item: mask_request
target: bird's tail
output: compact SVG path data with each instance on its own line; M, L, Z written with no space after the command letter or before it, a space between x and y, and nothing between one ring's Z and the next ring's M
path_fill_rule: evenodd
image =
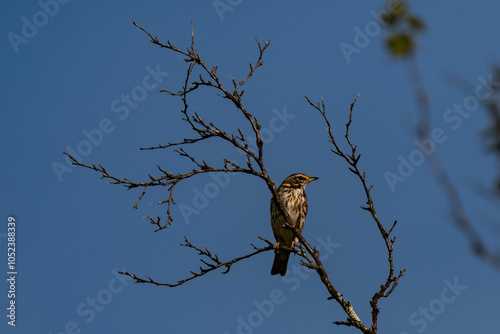
M289 261L290 252L289 251L279 250L281 251L276 251L275 254L274 260L271 272L271 275L275 275L279 274L282 276L286 275L288 261Z

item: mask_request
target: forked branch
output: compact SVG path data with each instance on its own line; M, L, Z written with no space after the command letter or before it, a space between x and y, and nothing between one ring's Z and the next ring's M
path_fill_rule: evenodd
M349 118L345 126L345 132L344 137L348 146L348 151L344 152L337 142L332 130L331 123L326 114L326 107L322 98L320 103L314 104L306 94L305 98L311 106L321 114L326 124L330 143L334 146L333 153L341 157L347 162L349 170L360 180L366 199L366 205L360 207L364 210L368 211L376 224L383 239L387 250L388 258L388 272L386 280L374 294L370 302L372 310L372 319L371 332L376 333L378 325L378 315L380 311L378 305L378 301L383 297L388 297L396 287L400 278L404 275L405 270L400 270L396 276L395 273L393 256L394 244L397 237L389 238L398 221L394 222L389 230L386 229L378 217L372 197L371 192L373 185L368 186L366 179L366 172L360 170L358 165L361 155L356 152L357 146L351 141L349 131L351 126L354 106L359 96L356 96L350 107ZM337 325L356 326L352 319L349 319L345 322L336 322Z

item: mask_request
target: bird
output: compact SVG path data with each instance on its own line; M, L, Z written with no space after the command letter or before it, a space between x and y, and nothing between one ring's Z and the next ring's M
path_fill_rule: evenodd
M308 208L307 198L305 192L306 185L311 182L318 179L317 177L310 177L302 173L294 173L287 177L281 184L276 191L278 199L280 200L288 214L292 225L297 227L300 233L302 233ZM275 255L273 265L271 271L271 275L275 275L279 274L283 277L286 273L290 252L282 249L278 249L279 246L284 246L293 249L298 241L293 232L289 229L282 227L286 224L286 220L278 207L274 196L271 200L270 212L271 210L271 226L276 240L275 249Z

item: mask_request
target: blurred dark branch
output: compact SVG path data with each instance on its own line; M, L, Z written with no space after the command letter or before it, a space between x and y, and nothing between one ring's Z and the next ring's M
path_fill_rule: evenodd
M493 154L497 161L497 165L500 166L500 68L498 65L493 67L492 79L487 89L492 91L491 96L483 104L490 118L490 124L483 132L487 145L488 153ZM492 190L492 194L498 201L500 198L500 173L498 171L494 186Z
M429 155L427 160L436 179L445 194L449 204L449 209L453 223L462 233L468 241L472 251L476 256L500 272L500 254L493 251L487 246L483 239L477 231L468 215L461 198L459 190L451 178L438 153L435 151L433 154ZM414 85L414 89L420 116L420 124L426 124L425 127L417 126L417 135L420 141L431 139L430 117L431 113L430 106L428 102L428 95L420 75L415 75L415 73L420 73L417 62L412 55L412 61L407 64L410 69L410 78Z
M380 311L378 304L380 298L389 296L398 284L399 280L404 275L405 269L401 270L395 275L393 255L394 245L396 237L390 238L390 234L398 222L396 220L388 231L380 221L377 214L371 194L372 185L368 186L366 179L366 172L361 172L358 165L361 155L356 152L357 146L352 143L349 132L352 121L353 110L359 94L351 104L348 121L345 126L345 133L344 137L348 145L350 152L344 152L336 140L332 130L331 124L326 114L326 107L322 98L320 103L314 104L307 95L305 97L309 104L321 114L327 126L329 141L334 147L331 151L345 160L349 166L349 170L360 180L366 199L366 206L361 206L362 209L368 211L376 224L384 240L388 255L388 274L385 283L381 285L379 290L373 296L370 302L372 310L372 324L370 329L365 333L376 333L378 325L378 315ZM349 318L346 322L336 322L335 324L339 325L354 326L359 328L356 319Z
M409 75L412 80L410 80L413 86L416 98L420 107L420 117L419 122L417 126L417 132L420 137L424 137L428 136L431 132L431 113L430 108L429 99L426 93L419 67L413 54L408 57L408 65Z
M402 9L393 15L387 26L388 34L388 52L392 56L406 59L409 77L412 85L419 112L419 121L416 127L417 138L422 141L431 139L431 125L432 117L428 94L425 87L418 64L415 57L417 35L421 33L425 27L423 21L413 14L405 1L398 1ZM500 270L500 255L490 250L478 232L468 215L461 198L459 190L451 178L438 153L434 152L428 156L427 160L438 183L447 197L453 224L458 228L467 239L474 254L497 270ZM495 122L494 116L494 129L500 129L500 122ZM500 139L500 130L497 130L498 135Z

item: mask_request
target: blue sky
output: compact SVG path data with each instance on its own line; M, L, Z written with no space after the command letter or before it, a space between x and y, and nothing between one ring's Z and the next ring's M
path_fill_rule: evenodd
M170 283L183 278L200 264L193 251L178 246L186 235L194 245L205 245L223 260L249 253L258 236L273 238L269 221L269 193L264 183L242 174L229 177L189 218L182 215L179 205L194 207L195 196L217 181L206 175L189 180L177 188L173 226L158 232L141 217L165 214L165 207L151 204L165 198L167 190L157 189L147 194L137 210L132 208L140 192L107 184L95 173L71 166L55 173L54 166L66 166L64 151L82 152L83 163L101 163L115 175L143 181L157 164L178 173L194 167L171 151L138 151L142 148L192 136L180 117L181 102L149 88L180 89L186 65L173 54L150 44L146 35L131 24L131 17L155 35L184 49L189 45L191 22L195 25L196 47L208 65L219 65L219 76L241 78L259 53L254 38L271 40L263 65L246 85L244 103L270 133L265 148L266 167L277 184L294 171L321 178L308 186L309 211L304 236L328 255L325 264L334 285L352 303L359 316L368 323L370 313L368 301L386 276L386 253L373 221L358 207L364 203L360 185L341 160L330 153L323 121L304 101L304 94L317 101L322 95L340 141L350 102L360 93L351 134L362 154L361 167L367 172L379 216L387 227L397 218L395 266L408 271L390 298L381 301L380 333L499 332L498 273L472 256L464 237L450 224L447 202L426 164L415 166L403 182L390 187L384 175L397 172L401 161L419 156L414 129L418 114L405 63L392 61L383 48L384 32L373 31L359 52L346 58L339 46L343 43L355 45L356 32L375 22L371 12L383 9L385 2L292 1L280 3L220 0L230 8L219 14L212 1L126 1L116 2L44 0L3 3L1 12L3 77L1 125L2 147L2 226L0 230L0 254L6 254L7 217L14 216L17 222L17 326L12 328L2 313L1 333L223 333L318 332L355 333L351 328L333 328L332 321L346 319L338 305L326 299L326 291L312 271L292 271L300 260L292 256L287 279L269 276L273 254L266 253L234 266L228 275L211 274L174 289L135 284L115 274L115 267ZM499 236L487 219L499 219L497 207L476 192L476 185L492 183L498 165L486 154L480 132L489 122L480 106L461 119L447 110L465 102L489 75L500 54L498 39L500 3L492 0L450 4L413 0L410 6L426 22L428 29L420 38L417 59L430 98L433 129L442 129L436 148L462 195L468 211L486 240L494 245ZM231 131L247 126L231 106L208 90L192 96L191 107ZM188 147L190 153L215 164L224 156L242 159L233 148L213 142ZM6 280L2 280L0 300L3 311L8 303ZM457 77L467 81L472 88L464 91Z

